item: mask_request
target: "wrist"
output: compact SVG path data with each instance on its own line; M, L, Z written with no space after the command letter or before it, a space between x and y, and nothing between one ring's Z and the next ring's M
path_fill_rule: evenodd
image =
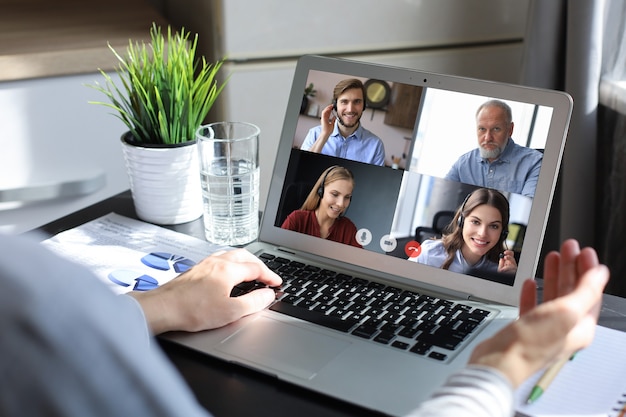
M524 356L522 347L515 343L516 338L511 335L505 334L500 334L497 340L491 338L484 341L475 348L469 360L470 365L490 368L498 372L505 377L515 389L530 376L533 372Z
M144 292L140 291L134 291L127 294L136 299L140 305L144 313L148 327L153 335L157 335L172 330L176 330L175 319L171 313L177 310L171 307L170 303L166 301L166 297L163 293L168 290L164 286L160 288Z

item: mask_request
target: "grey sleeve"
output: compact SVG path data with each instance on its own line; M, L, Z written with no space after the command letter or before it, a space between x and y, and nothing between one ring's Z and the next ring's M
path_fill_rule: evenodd
M450 376L446 383L433 394L431 398L423 403L420 408L411 413L406 417L508 417L513 416L513 390L509 382L504 376L492 369L484 367L470 366Z
M36 242L27 241L20 237L0 236L0 353L6 360L0 361L0 416L61 415L69 417L130 416L140 417L177 416L208 416L206 412L197 402L182 378L160 350L157 343L151 342L143 314L137 301L125 295L116 295L87 270L55 255Z

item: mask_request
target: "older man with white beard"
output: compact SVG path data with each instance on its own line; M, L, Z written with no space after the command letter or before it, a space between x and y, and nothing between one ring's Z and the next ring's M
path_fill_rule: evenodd
M539 151L516 144L511 137L514 126L511 109L507 104L499 100L489 100L481 105L476 112L476 119L478 148L464 154L455 163L447 174L445 178L450 180L519 194L530 197L534 196L540 170L543 155Z

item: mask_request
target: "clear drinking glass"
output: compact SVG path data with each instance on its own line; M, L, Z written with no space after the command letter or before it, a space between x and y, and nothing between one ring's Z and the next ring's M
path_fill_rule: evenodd
M260 179L258 159L258 144L260 129L253 124L242 122L217 122L201 126L197 131L196 135L198 146L204 211L203 216L206 239L213 243L232 246L244 245L255 240L258 236L259 226L259 183Z

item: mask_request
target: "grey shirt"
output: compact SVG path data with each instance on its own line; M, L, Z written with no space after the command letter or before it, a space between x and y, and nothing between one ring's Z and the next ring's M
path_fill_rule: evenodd
M57 257L38 244L0 236L0 356L0 416L39 416L104 417L121 416L146 417L164 416L207 417L207 413L197 402L177 371L150 337L142 311L135 299L124 295L115 295L87 270Z

